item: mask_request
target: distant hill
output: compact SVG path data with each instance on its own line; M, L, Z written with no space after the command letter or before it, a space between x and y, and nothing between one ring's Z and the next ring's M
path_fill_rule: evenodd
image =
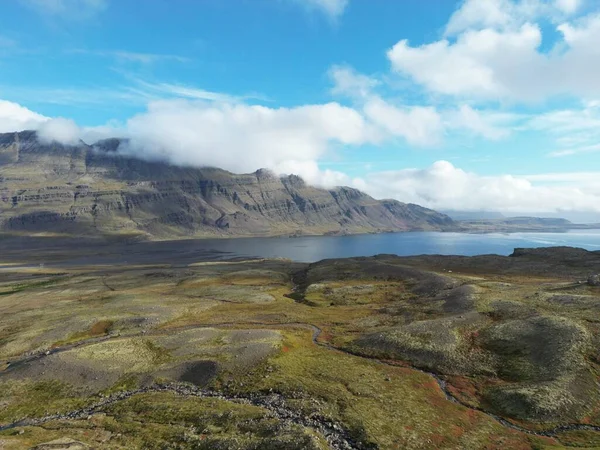
M527 231L534 232L562 232L574 229L591 229L600 228L600 224L575 224L566 219L560 218L519 217L512 217L510 218L488 220L469 220L459 221L461 231L470 232L523 232Z
M310 186L296 175L280 177L264 169L248 174L234 174L220 169L180 167L161 162L152 162L121 155L116 151L121 143L120 139L109 139L90 146L82 142L78 145L42 144L34 131L25 132L0 134L0 231L24 233L47 233L123 235L138 235L154 238L251 236L366 233L400 231L453 229L457 226L450 217L426 208L393 200L377 200L356 189L341 187L326 190Z
M498 212L500 211L484 211L440 210L440 212L447 215L456 221L470 221L510 219L534 218L553 219L565 219L574 224L596 224L600 223L600 213L576 211L550 212L540 212L521 213L518 217L514 217L513 214Z
M439 212L447 215L453 219L458 221L481 220L485 220L502 219L506 217L500 212L488 211L470 211L448 210L443 210Z

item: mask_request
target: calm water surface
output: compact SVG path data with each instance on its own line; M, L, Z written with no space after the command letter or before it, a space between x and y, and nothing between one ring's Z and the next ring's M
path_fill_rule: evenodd
M590 250L600 250L600 230L575 230L563 233L506 233L476 234L429 232L395 233L371 235L303 237L293 238L263 238L197 241L202 243L203 248L233 253L236 256L250 256L271 258L281 257L303 262L312 262L328 258L334 258L358 256L370 256L383 253L397 254L403 256L427 254L466 255L493 254L510 255L515 247L534 247L567 246L580 247Z
M85 247L72 249L73 244L41 240L29 242L5 240L5 249L0 249L0 263L17 264L17 267L33 267L41 264L60 267L141 265L156 264L169 264L182 267L195 262L239 258L286 258L301 262L315 262L323 259L359 256L370 256L384 253L404 256L428 254L463 255L467 256L485 254L510 255L516 247L540 247L563 246L581 247L590 250L600 250L600 229L559 233L466 234L460 233L419 232L345 236L329 236L286 238L203 239L175 241L143 242L127 245ZM0 267L0 271L14 270L14 266Z

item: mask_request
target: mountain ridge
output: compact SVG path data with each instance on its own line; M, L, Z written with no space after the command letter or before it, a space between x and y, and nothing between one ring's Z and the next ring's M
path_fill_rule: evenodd
M296 175L278 176L264 168L248 174L235 174L219 168L196 168L179 166L159 161L148 161L117 152L122 140L115 138L99 141L91 145L81 142L75 145L40 142L35 131L0 134L0 229L6 232L88 234L137 234L153 239L250 236L344 234L426 230L449 230L457 226L450 217L420 206L388 199L377 200L356 189L344 186L328 189L312 187Z

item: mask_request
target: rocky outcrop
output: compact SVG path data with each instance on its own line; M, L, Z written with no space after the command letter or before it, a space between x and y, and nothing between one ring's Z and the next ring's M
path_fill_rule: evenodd
M120 139L103 140L91 146L82 142L78 145L43 144L38 140L35 131L0 134L0 228L5 231L121 234L142 233L150 237L167 238L190 236L208 237L354 233L450 229L455 223L447 216L419 206L391 200L378 201L356 189L341 187L329 190L312 187L296 176L280 177L264 169L248 174L234 174L220 169L180 167L158 161L146 161L119 153Z

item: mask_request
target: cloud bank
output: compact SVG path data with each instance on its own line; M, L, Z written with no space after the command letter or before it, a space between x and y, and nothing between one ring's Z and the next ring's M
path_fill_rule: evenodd
M49 118L34 112L16 103L4 100L0 100L0 132L5 132L20 131L28 129L36 129Z
M357 110L334 103L288 108L268 108L263 106L183 100L164 100L150 103L146 111L131 118L121 127L108 126L81 129L71 120L60 118L50 119L11 102L0 101L0 123L7 124L4 131L35 128L43 142L55 141L76 146L80 139L91 143L101 138L119 136L130 137L130 144L122 152L142 158L165 160L174 164L198 166L214 166L237 172L251 172L264 166L280 174L298 174L310 183L321 186L349 185L363 190L377 198L392 198L441 210L496 210L510 213L535 212L587 211L600 213L600 172L531 175L518 177L509 175L485 176L463 170L446 161L439 161L424 169L409 169L368 173L361 177L351 177L342 172L320 169L318 161L333 147L377 143L388 130L379 128L382 121L373 120L374 113L362 115ZM456 112L459 117L473 118L472 111L466 107ZM495 138L494 133L474 119L474 127L482 127ZM540 121L540 126L553 122L551 117ZM395 112L385 111L384 117L394 117ZM419 114L431 114L427 111L412 113L419 120ZM417 126L411 132L418 136L420 132ZM410 114L401 119L410 122ZM404 132L392 129L391 134Z
M446 161L439 161L427 168L380 172L367 175L365 182L366 190L377 197L391 197L437 209L475 211L484 210L501 211L510 213L537 212L583 211L600 212L600 171L582 174L546 174L521 177L509 175L493 176L483 176L463 170Z

